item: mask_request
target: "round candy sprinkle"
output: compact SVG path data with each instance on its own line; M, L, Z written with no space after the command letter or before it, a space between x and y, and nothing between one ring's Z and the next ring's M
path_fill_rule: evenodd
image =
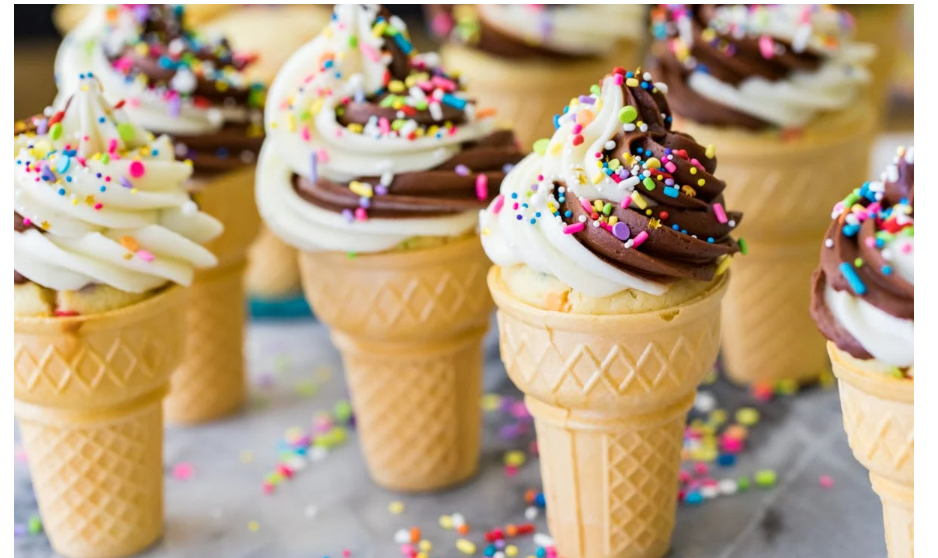
M132 161L129 166L129 172L132 177L137 178L142 177L145 173L145 168L143 163L139 161Z
M755 473L754 478L756 485L763 488L767 488L772 486L776 483L777 475L774 470L761 470Z
M637 118L638 114L637 110L634 106L626 105L619 112L618 117L621 123L632 123Z
M544 155L550 142L550 138L542 138L535 141L533 145L533 151L540 155Z
M395 514L395 515L400 514L404 511L405 507L403 503L399 501L393 501L388 505L388 509L390 513Z
M760 415L757 409L749 407L738 409L735 415L736 422L744 426L752 426L758 423L760 419Z

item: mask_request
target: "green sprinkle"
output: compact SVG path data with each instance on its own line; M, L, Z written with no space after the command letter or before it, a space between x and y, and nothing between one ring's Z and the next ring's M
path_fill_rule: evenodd
M860 196L857 190L855 190L843 200L844 207L847 209L851 208L854 204L856 202L860 200Z
M52 140L56 140L61 137L63 129L61 123L57 123L52 125L49 131L49 135Z
M611 215L612 209L612 204L610 203L606 203L603 208L602 213L607 216Z
M357 48L358 44L358 40L356 35L351 35L349 38L349 44L350 48Z
M415 103L415 108L419 110L426 110L428 107L428 102L425 100L420 100Z
M738 239L738 241L740 247L740 251L742 255L744 255L748 254L748 246L746 242L743 238Z
M533 145L533 151L540 155L544 155L546 151L549 144L550 140L549 138L542 138L535 141Z
M907 237L914 237L914 226L909 226L902 229L899 234L902 236Z
M750 481L748 477L742 477L738 479L737 484L738 491L747 491L750 487Z
M857 269L858 268L862 267L863 263L863 259L858 257L854 261L854 265Z
M894 366L890 368L890 372L893 377L900 378L900 379L905 378L905 376L901 370L897 367Z
M126 143L130 142L135 137L136 133L134 126L130 122L125 122L117 125L117 130L119 135L122 140Z
M352 405L346 400L339 400L334 407L334 417L337 422L342 423L347 423L350 421L352 414Z
M754 478L756 485L763 488L767 488L772 486L776 483L777 475L774 470L761 470L755 473Z
M33 535L39 534L42 530L42 522L39 516L31 516L28 521L28 532Z
M106 165L110 162L110 158L108 154L102 154L101 158L102 164Z
M348 259L354 259L357 257L357 253L353 252L349 252L346 254Z
M620 122L625 123L629 123L634 122L638 115L637 109L631 105L627 105L620 110L618 115Z
M648 191L652 191L654 190L656 186L654 180L650 177L646 177L643 179L643 183L645 187Z
M590 87L590 92L593 94L599 95L601 94L601 90L599 86L600 85L595 84Z
M405 124L405 120L401 119L395 119L391 124L391 129L396 131L400 129Z

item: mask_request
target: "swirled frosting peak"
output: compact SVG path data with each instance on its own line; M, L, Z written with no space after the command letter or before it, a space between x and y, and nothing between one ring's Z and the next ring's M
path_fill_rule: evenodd
M669 85L671 93L669 97L678 115L705 124L753 129L803 127L823 113L844 110L855 102L870 77L865 67L875 53L873 46L852 42L853 20L848 13L823 5L699 5L669 4L654 8L652 15L652 30L657 41L653 48L656 75Z
M587 94L573 100L558 119L554 135L535 144L535 151L516 166L503 181L500 195L481 213L482 241L488 255L500 267L522 264L556 277L575 290L590 296L605 297L631 288L658 295L666 291L670 282L681 279L708 281L726 269L731 255L740 251L740 245L729 235L743 216L726 208L722 193L726 184L714 175L717 164L713 146L703 147L688 135L674 131L663 84L653 82L650 73L616 68Z
M14 125L14 259L15 281L27 280L57 291L76 290L91 284L105 284L126 292L144 292L171 282L188 285L196 268L212 267L217 261L201 244L221 234L222 224L200 211L185 191L185 184L192 172L191 165L176 160L168 137L155 138L127 119L120 104L112 108L102 94L100 82L89 74L81 75L76 90L59 111L53 110Z
M880 180L867 182L836 204L832 213L833 220L821 249L820 265L813 277L814 286L811 310L821 332L842 350L859 359L873 359L900 368L911 367L914 361L914 150L910 147L899 149L893 162L887 167Z
M411 43L405 23L376 5L337 5L330 25L315 39L298 51L284 66L270 89L265 119L268 136L259 162L257 200L262 216L274 232L302 249L368 252L390 249L409 238L421 236L459 236L475 226L474 212L494 197L505 173L504 168L522 158L509 131L495 131L494 111L480 108L464 96L463 84L441 68L436 53L419 54Z
M266 90L262 84L247 81L244 71L254 60L253 56L235 52L225 38L204 35L186 26L184 6L179 5L113 5L96 7L84 23L64 40L56 59L56 73L60 91L66 94L75 89L75 77L80 72L93 72L101 81L111 101L125 100L125 109L135 121L151 132L172 134L178 157L192 159L197 174L228 170L254 161L263 139L262 121Z

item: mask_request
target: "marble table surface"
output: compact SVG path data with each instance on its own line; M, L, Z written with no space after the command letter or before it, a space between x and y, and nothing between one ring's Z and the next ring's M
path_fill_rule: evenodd
M253 388L251 406L239 417L202 427L167 430L165 446L166 494L165 537L143 555L149 558L303 558L340 557L346 549L354 558L389 558L401 556L393 534L416 525L434 545L431 556L454 558L462 555L454 546L457 535L438 526L439 515L460 512L474 528L469 537L482 548L482 530L524 521L525 491L540 487L537 458L530 459L514 476L506 476L502 458L507 450L526 448L533 433L511 440L499 435L508 418L500 413L487 414L479 475L466 485L435 495L403 496L381 490L369 481L355 438L304 469L269 495L262 493L263 478L277 464L279 442L290 427L309 428L313 416L347 397L338 353L330 343L324 327L311 319L286 322L258 322L249 326L247 351ZM764 468L777 471L778 484L679 508L670 558L822 558L827 557L882 558L886 556L880 505L870 486L865 469L855 462L845 440L836 390L813 389L757 406L762 415L735 467L715 469L714 478L749 476ZM21 525L38 514L25 457L15 450L14 483L14 520ZM517 397L498 358L495 331L486 340L486 390ZM748 392L720 381L700 389L714 395L720 406L730 411L756 403ZM13 554L18 558L56 557L42 533L16 535ZM884 164L899 143L912 141L910 134L883 137L876 155L877 164ZM534 550L530 537L518 539L522 557ZM395 515L388 510L391 502L402 502L404 511ZM834 487L821 488L819 477L831 476ZM543 514L536 521L540 532L547 532ZM181 468L190 469L187 480L178 474Z

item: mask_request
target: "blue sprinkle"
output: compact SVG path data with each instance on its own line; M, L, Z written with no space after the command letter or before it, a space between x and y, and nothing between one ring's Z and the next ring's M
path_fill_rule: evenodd
M560 127L559 118L560 120L560 115L555 114L553 118L553 122L555 129L558 129Z
M866 292L866 287L850 263L844 262L840 264L839 269L841 273L850 285L857 295L864 295Z
M66 178L66 182L72 182L73 178L71 176L67 176Z
M530 220L530 224L534 225L535 223L536 225L536 220L535 218L531 218Z
M685 503L694 505L699 504L703 502L703 498L701 494L695 491L696 492L690 492L685 495Z
M632 78L634 77L634 73L631 71L627 71L626 74L626 78Z
M859 224L854 225L852 224L848 224L843 227L843 234L848 237L853 237L859 232L860 228Z
M542 547L538 547L535 552L535 554L536 558L544 558L546 555L546 550Z
M530 206L526 203L522 203L522 207L526 209L527 208Z
M727 453L718 455L717 463L721 466L728 467L735 465L736 461L736 457L734 454Z
M466 100L447 93L442 96L442 102L455 108L458 110L463 110L466 105Z
M216 156L220 158L227 158L228 156L228 152L227 148L223 147L219 147L216 151Z
M106 186L102 185L101 187L100 185L99 191L103 193L104 192L106 191Z
M316 152L311 153L311 166L310 170L311 170L310 180L314 183L318 180L318 156Z
M678 189L674 187L670 186L665 186L663 189L665 195L670 197L673 198L677 198L679 193Z
M887 265L886 265L884 266L883 266L881 272L885 275L891 275L893 271L891 267Z
M707 240L708 243L714 243L714 241L713 237L708 237Z
M99 117L98 120L99 123L104 123L106 121L105 117L101 116L103 117Z
M60 188L58 191L59 195L65 196L65 190L64 188Z
M178 63L174 61L166 55L164 55L159 58L159 67L167 69L173 69L177 67Z
M686 229L682 229L681 232L683 234L688 234L687 230Z
M673 230L679 230L679 225L675 224L672 225Z
M543 509L546 505L546 501L545 496L543 492L539 492L535 497L533 503L538 507Z
M541 216L541 212L536 212L535 215L536 218L540 218Z
M517 199L518 195L517 193L512 193L511 196L512 199Z
M523 217L521 214L517 214L516 217L516 219L520 221L521 219L522 221Z
M323 65L324 70L325 69L328 69L332 67L334 63L333 60L329 59L331 60L326 60Z
M565 218L571 218L572 216L572 211L567 210L563 214Z
M410 42L405 39L402 34L398 33L398 34L394 36L395 41L401 49L405 55L409 55L412 52L413 48Z

